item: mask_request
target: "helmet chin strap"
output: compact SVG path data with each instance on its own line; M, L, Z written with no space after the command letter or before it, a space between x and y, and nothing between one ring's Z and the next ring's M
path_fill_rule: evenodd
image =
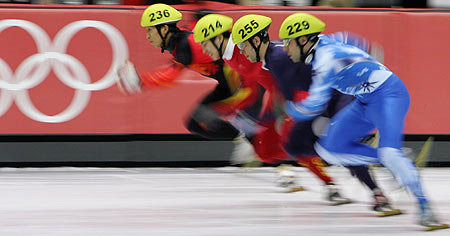
M161 51L161 53L165 53L164 52L166 48L166 38L168 34L168 33L167 31L166 35L163 36L161 31L162 25L156 27L157 29L157 31L160 36L162 40Z
M222 49L223 47L224 41L223 39L221 43L219 48L218 46L217 46L214 41L216 37L210 39L212 44L213 44L213 45L217 50L219 54L219 58L222 59L223 57Z
M255 50L256 56L256 62L260 62L261 61L260 54L260 49L263 43L263 39L267 37L268 35L267 26L264 30L259 32L255 35L248 39L248 40L250 44L253 48ZM255 36L258 36L260 40L260 44L256 47L252 40Z
M249 42L251 46L252 46L256 53L256 62L260 62L261 59L259 54L261 45L263 44L261 43L257 46L259 47L256 47L251 39L253 38L249 39Z
M304 49L304 48L308 42L312 42L309 37L308 40L305 44L301 45L299 41L299 39L298 37L295 41L300 49L300 61L305 63L309 63L313 60L316 46L317 46L318 42L318 40L316 40L306 53L303 53Z

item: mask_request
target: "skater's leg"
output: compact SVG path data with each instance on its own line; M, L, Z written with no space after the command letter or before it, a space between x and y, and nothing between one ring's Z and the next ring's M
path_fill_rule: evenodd
M434 216L430 207L428 200L424 194L417 168L411 160L404 155L400 148L402 147L404 119L409 108L409 95L403 83L397 78L392 78L387 81L389 83L384 92L374 97L376 102L372 102L368 107L366 117L372 120L380 132L379 151L379 157L383 165L389 169L402 183L407 189L415 195L421 212L419 224L425 226L427 230L433 230L437 229L448 228L448 225L440 223Z
M325 164L319 156L311 156L301 155L299 156L295 156L294 159L302 166L306 168L324 182L324 184L329 184L333 179L328 175L324 169L325 165Z
M427 201L422 189L421 183L419 177L418 171L413 162L408 158L407 158L401 150L403 138L404 119L409 108L409 97L406 91L404 93L389 96L385 95L382 99L368 105L366 116L372 121L379 130L380 136L378 152L380 160L384 166L388 168L402 183L406 187L415 195L419 203Z
M402 214L401 210L393 208L389 202L389 200L384 194L375 181L369 171L369 166L346 166L351 171L352 175L356 176L357 178L371 190L375 201L372 209L377 212L378 216L390 216Z
M374 129L374 125L369 121L363 117L366 108L364 104L356 100L333 117L328 126L327 131L319 140L315 145L315 149L322 158L329 163L335 165L352 166L365 165L379 163L377 156L377 150L370 146L359 142L358 140L366 135Z
M325 164L317 154L314 149L314 143L316 142L317 138L312 129L312 125L313 121L312 121L299 122L284 124L290 128L288 129L283 129L285 137L283 146L287 153L289 153L301 166L305 167L320 179L323 181L327 191L327 200L333 205L338 205L351 203L350 199L344 197L340 194L338 186L334 183L332 178L326 172L324 168ZM294 121L286 121L290 123Z
M211 139L234 139L238 137L240 132L232 125L228 122L223 119L219 114L212 110L211 106L201 104L197 108L193 113L186 125L187 128L190 132L198 134L206 138Z
M312 121L299 122L287 121L288 122L293 122L289 124L285 124L285 126L290 126L290 130L285 130L284 133L288 138L285 141L283 146L287 153L293 157L301 166L305 167L309 170L314 174L326 184L332 181L332 179L326 172L323 168L324 164L323 162L317 154L314 149L314 144L318 137L313 133L312 126L313 121Z
M371 175L370 175L368 166L362 165L360 166L346 166L355 177L356 177L372 191L378 187Z

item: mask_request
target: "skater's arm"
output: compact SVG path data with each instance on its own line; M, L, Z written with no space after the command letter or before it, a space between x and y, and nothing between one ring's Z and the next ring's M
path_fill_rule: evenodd
M331 93L332 89L328 84L314 84L314 81L309 91L309 95L304 99L299 102L289 101L286 104L285 109L286 113L290 116L296 121L310 120L322 113L331 97Z
M330 38L334 39L339 42L341 42L345 44L357 47L366 52L370 52L370 41L363 37L357 34L349 32L344 31L342 32L338 32L327 35Z
M173 81L178 77L181 72L185 67L184 65L174 60L172 64L169 66L164 67L156 71L152 72L148 72L140 73L140 78L143 84L148 88L152 88L157 87L164 86L168 87L173 86Z
M328 63L327 60L332 58L332 54L328 55L320 56L317 58L322 58L322 61L317 62L314 67L314 72L312 78L312 83L308 91L308 95L304 98L300 98L306 94L297 94L301 101L291 101L293 100L287 102L285 108L286 113L290 116L296 121L310 120L319 115L320 115L327 106L328 103L331 98L333 89L332 87L333 83L334 72L332 67L332 63ZM318 54L327 53L322 51L317 51Z
M233 95L225 99L215 103L213 106L216 111L222 114L228 114L233 112L237 112L248 107L256 102L260 96L261 90L259 85L252 78L246 77L240 77L241 86L233 93Z

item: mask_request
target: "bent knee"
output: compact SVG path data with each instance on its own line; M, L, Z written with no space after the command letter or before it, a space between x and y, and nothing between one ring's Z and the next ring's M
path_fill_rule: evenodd
M341 140L335 140L337 139L332 140L327 138L322 138L319 142L322 147L328 151L331 152L341 153L346 151L351 144L351 142L344 142Z

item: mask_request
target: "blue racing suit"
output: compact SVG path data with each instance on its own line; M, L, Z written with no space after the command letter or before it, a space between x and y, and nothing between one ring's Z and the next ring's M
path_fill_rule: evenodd
M316 152L325 160L331 164L349 166L364 165L376 163L381 163L391 170L402 182L406 186L415 194L419 201L426 201L421 186L416 167L401 151L403 136L404 120L409 108L410 96L403 82L392 72L367 53L359 48L339 42L322 34L314 47L313 60L309 63L313 69L312 83L309 89L309 96L300 102L286 102L285 111L296 121L310 120L320 114L326 107L334 90L346 94L353 95L356 99L332 118L325 135L321 137L315 145ZM375 128L379 130L380 135L379 148L377 149L358 142L358 139L363 137Z
M270 42L266 52L263 64L263 68L269 70L275 78L278 89L286 100L291 101L296 101L301 99L305 96L312 82L312 70L311 65L307 65L303 63L293 63L287 54L283 49L283 44L280 42ZM303 155L313 156L317 154L314 148L314 144L317 140L317 137L314 133L312 127L313 123L313 119L307 120L297 121L291 124L285 124L285 128L283 134L285 141L283 146L288 153L295 158L296 156ZM333 92L331 105L325 104L324 109L317 114L329 118L336 113L352 101L354 97L337 92Z

